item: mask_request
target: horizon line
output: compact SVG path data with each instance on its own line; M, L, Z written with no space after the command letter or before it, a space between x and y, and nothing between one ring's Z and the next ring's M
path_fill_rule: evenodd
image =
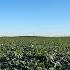
M70 37L70 35L0 35L0 37L32 37L30 36L35 37Z

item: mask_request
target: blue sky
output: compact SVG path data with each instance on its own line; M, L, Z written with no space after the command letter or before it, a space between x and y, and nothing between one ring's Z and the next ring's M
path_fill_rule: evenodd
M45 36L50 35L70 35L70 0L0 0L0 35L41 35Z

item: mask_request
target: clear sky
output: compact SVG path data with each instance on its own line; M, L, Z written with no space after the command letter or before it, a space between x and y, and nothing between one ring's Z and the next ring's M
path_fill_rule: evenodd
M0 35L46 35L44 36L49 35L58 35L62 34L69 35L70 33L70 0L0 0Z

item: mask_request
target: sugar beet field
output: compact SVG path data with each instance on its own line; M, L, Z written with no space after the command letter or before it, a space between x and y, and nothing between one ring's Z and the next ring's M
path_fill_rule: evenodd
M70 37L0 37L0 70L70 70Z

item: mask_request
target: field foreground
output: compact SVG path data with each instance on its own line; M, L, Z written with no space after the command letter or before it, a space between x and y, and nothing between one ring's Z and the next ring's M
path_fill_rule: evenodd
M0 70L70 70L70 37L1 37L0 40Z

